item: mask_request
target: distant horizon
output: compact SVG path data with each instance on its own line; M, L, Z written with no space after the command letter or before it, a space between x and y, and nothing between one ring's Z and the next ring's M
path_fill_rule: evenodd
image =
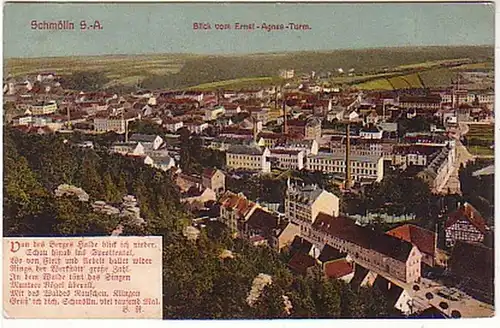
M495 9L491 3L449 3L85 3L6 3L4 7L4 58L41 58L116 55L170 54L227 55L313 51L324 51L406 47L443 46L474 46L495 45L494 27ZM303 29L293 27L270 31L263 28L248 30L236 29L236 23L261 25L266 24L287 25L298 24L309 28ZM81 29L82 20L87 27L97 20L100 28ZM197 28L198 24L212 26L209 30ZM216 29L216 24L225 24L230 28ZM47 27L46 23L53 23L52 27Z
M272 51L266 52L233 53L210 53L170 52L172 53L164 52L138 53L123 53L85 54L77 55L55 56L33 57L8 57L4 56L4 60L52 59L74 57L117 57L124 56L122 57L131 56L160 56L164 55L179 56L185 55L186 56L204 56L217 57L240 56L265 55L280 54L305 53L327 53L339 51L357 51L376 50L393 49L416 48L438 48L443 47L452 48L475 47L482 48L491 47L494 51L495 44L462 44L460 45L414 45L392 46L371 47L361 48L347 48L311 50Z

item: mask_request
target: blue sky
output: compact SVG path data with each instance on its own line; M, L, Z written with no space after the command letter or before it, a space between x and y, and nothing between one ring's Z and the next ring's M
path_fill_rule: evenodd
M209 54L341 49L420 45L477 45L494 44L494 6L490 4L400 4L390 3L368 4L235 4L141 4L135 3L81 4L7 3L4 7L4 57L37 57L83 55L157 53L188 53ZM267 23L276 24L293 22L311 25L311 31L294 31L266 32L261 30L251 31L218 31L213 28L217 22L233 24L237 22L262 24ZM68 20L75 23L77 30L73 31L32 30L30 24L31 20L44 21ZM102 30L90 31L79 31L80 20L92 21L97 20L103 25ZM213 26L211 31L196 31L192 29L193 22L208 22Z

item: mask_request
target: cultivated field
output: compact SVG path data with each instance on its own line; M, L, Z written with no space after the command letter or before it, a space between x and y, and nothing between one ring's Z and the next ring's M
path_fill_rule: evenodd
M417 70L425 86L448 84L452 75L456 73L455 68L442 68L442 65L467 60L472 63L467 65L471 68L487 67L493 56L493 46L459 46L455 47L434 46L430 47L411 47L347 50L290 52L237 55L201 55L179 54L131 55L112 55L85 57L67 57L8 59L4 61L4 76L21 77L51 70L61 76L77 71L101 70L111 81L107 86L134 85L139 81L143 87L152 89L167 88L212 88L222 86L235 87L250 87L276 83L274 79L280 69L295 69L296 75L308 74L312 71L331 74L330 84L355 85L361 89L372 88L388 89L414 87L421 87L421 81L415 74ZM346 76L338 72L339 67L346 71L354 69L356 76Z

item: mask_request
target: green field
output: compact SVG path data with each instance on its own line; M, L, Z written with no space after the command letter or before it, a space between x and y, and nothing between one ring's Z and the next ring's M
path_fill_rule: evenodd
M485 156L494 156L494 149L489 148L494 142L494 125L486 124L477 125L473 125L469 125L469 130L466 136L467 140L469 144L466 146L469 152L474 155Z
M469 146L468 148L467 146L468 151L473 155L482 156L493 156L494 154L494 149L489 148L491 147L477 146Z
M254 78L244 78L228 80L202 84L188 88L190 90L208 91L213 90L220 88L233 89L240 89L253 88L278 84L282 84L282 79L277 77L258 77Z
M314 71L320 73L331 72L331 84L350 84L357 83L360 88L371 87L374 83L383 89L388 87L386 82L373 82L366 79L385 77L398 88L409 85L420 87L411 70L418 70L426 86L439 85L444 82L449 83L449 75L453 74L452 69L435 67L447 61L468 58L473 62L484 63L491 60L494 52L492 46L433 46L429 47L408 47L369 49L356 49L325 51L312 51L230 55L157 54L153 55L109 55L85 57L69 57L6 59L4 63L4 76L10 75L20 77L45 71L54 71L62 76L77 71L87 71L94 70L104 72L107 78L113 80L107 85L134 85L139 79L143 87L152 89L167 88L175 89L182 88L201 87L213 88L212 83L223 81L222 85L251 86L255 83L269 83L264 79L277 76L280 69L293 68L298 76ZM338 67L347 70L354 68L356 76L346 76L338 73ZM398 78L390 77L399 73L404 76Z
M465 135L469 138L473 138L471 137L477 138L482 140L493 141L494 139L494 125L488 124L473 124L469 125L469 130L467 134Z
M456 79L458 72L453 68L434 68L416 73L372 80L356 84L353 85L360 89L388 90L412 88L435 87L447 86L451 84L452 79Z

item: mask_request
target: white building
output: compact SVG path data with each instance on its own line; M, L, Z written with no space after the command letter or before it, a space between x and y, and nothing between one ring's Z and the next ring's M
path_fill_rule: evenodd
M50 101L48 102L43 102L36 104L30 106L30 111L32 115L45 115L55 113L57 110L57 103L54 101Z
M305 158L304 151L300 150L282 149L274 148L276 149L270 149L269 159L271 163L271 168L277 168L287 170L302 170L305 165Z
M376 182L380 182L383 178L384 174L383 156L350 156L351 168L351 176L354 181L373 180ZM345 175L346 169L345 155L321 152L316 155L311 155L307 156L306 165L306 170L317 171L321 171L326 173L343 174Z

